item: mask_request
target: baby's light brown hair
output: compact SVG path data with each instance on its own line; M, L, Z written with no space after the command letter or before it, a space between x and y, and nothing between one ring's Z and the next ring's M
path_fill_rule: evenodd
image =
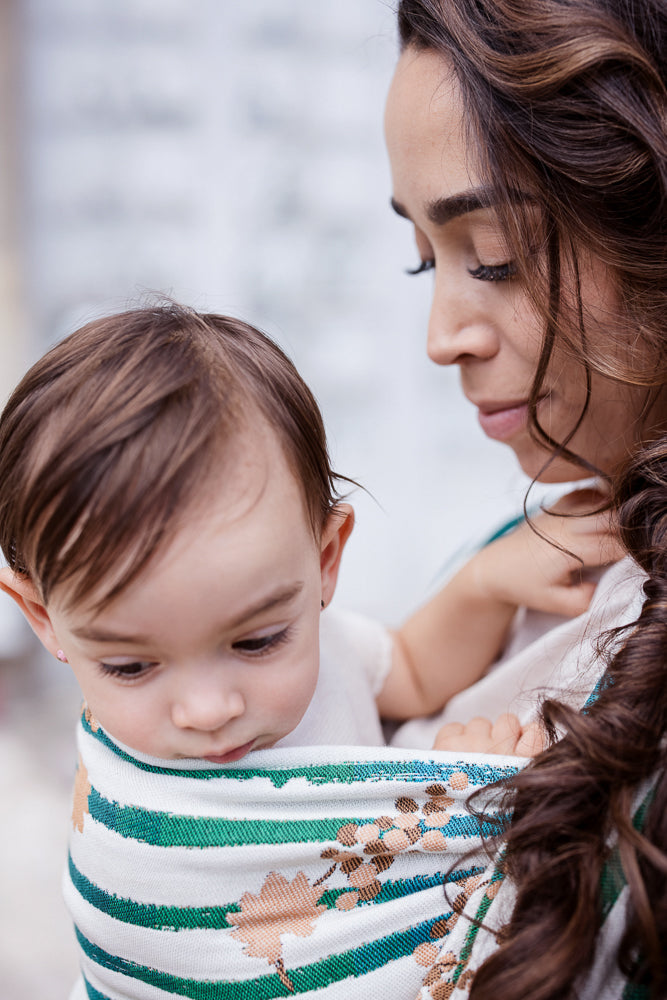
M30 369L14 391L0 419L0 544L11 569L32 579L47 605L55 589L67 583L67 603L76 604L95 595L95 606L102 608L134 580L174 534L184 513L192 509L215 475L223 476L230 444L256 419L264 419L276 434L289 466L302 488L305 509L316 539L339 496L335 485L342 479L331 468L322 418L314 397L286 355L265 334L234 318L196 312L171 303L126 312L91 322L56 345Z

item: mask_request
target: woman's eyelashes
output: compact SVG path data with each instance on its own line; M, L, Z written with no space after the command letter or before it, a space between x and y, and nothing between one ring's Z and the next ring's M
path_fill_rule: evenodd
M435 259L431 258L422 260L416 268L406 268L405 274L413 276L435 269Z
M490 265L480 264L474 268L468 268L468 273L473 279L482 281L495 282L507 281L516 274L516 269L512 261L498 265ZM413 276L421 274L435 269L436 263L434 258L423 259L417 267L406 269L406 274Z
M498 265L487 265L481 264L473 269L467 269L470 276L476 280L496 282L501 281L506 281L516 274L516 268L512 262L508 262Z

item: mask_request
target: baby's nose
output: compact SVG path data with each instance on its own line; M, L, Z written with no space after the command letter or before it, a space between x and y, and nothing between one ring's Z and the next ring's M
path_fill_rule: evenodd
M175 726L181 729L194 729L202 731L215 731L233 719L242 715L245 710L244 700L240 692L233 690L225 690L222 685L198 685L185 691L172 705L172 719Z

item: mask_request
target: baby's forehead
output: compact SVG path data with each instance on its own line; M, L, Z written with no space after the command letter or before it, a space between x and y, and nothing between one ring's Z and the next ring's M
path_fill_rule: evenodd
M129 523L123 549L118 558L110 562L97 587L78 599L75 579L72 588L65 583L54 596L57 603L70 612L93 614L134 588L141 588L165 567L178 564L187 572L197 572L197 565L214 558L214 550L198 545L201 537L214 539L223 534L231 545L239 535L246 537L251 530L280 530L287 520L293 532L303 528L302 537L314 538L303 485L295 472L277 433L261 415L256 421L250 421L216 454L212 455L209 469L183 494L180 506L166 517L155 545L139 573L132 572L143 540L140 524L134 533Z

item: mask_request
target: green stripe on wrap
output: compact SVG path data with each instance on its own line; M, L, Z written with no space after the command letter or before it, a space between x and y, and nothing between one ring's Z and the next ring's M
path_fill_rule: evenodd
M334 816L321 819L277 820L261 820L233 819L226 817L192 817L119 804L103 797L94 787L87 796L90 817L123 837L157 846L170 847L212 848L230 846L269 845L293 843L336 842L341 827L350 824L362 825L369 822L368 818ZM485 837L498 833L497 823L481 823L476 817L468 815L453 815L444 829L447 838L479 838L480 830Z
M95 885L77 868L70 855L69 860L69 871L73 886L89 904L116 920L149 929L175 932L193 929L228 929L232 926L227 923L227 914L241 912L241 907L237 901L227 905L194 907L144 903L109 893ZM417 892L447 883L455 883L482 872L482 868L473 868L448 874L438 872L428 877L422 876L385 882L377 896L372 901L362 902L358 905L374 905L405 897ZM346 887L324 891L318 902L332 909L340 895L350 890Z
M139 760L116 745L99 726L94 732L83 715L81 721L84 730L118 757L140 770L154 774L200 780L219 780L246 781L257 778L268 780L275 788L281 788L292 780L303 779L316 786L331 784L335 785L382 781L431 782L448 781L453 774L465 771L473 787L489 784L515 775L519 769L512 766L499 767L467 761L443 762L435 760L386 760L341 762L331 765L320 764L312 766L278 769L229 768L224 766L201 769L188 769L159 766Z
M87 957L104 968L120 973L176 995L198 1000L271 1000L276 997L289 996L318 989L351 977L358 978L386 965L390 962L412 954L418 945L433 940L430 930L443 917L437 917L408 929L368 943L360 947L299 968L287 968L286 972L294 987L293 993L283 984L276 972L245 981L207 981L182 978L141 965L110 954L92 943L75 927L77 939Z
M124 837L157 846L170 847L191 847L195 848L336 841L337 832L343 824L355 823L359 825L366 823L364 819L340 817L306 820L237 820L224 817L195 817L120 805L101 796L93 787L88 797L88 808L92 818Z

